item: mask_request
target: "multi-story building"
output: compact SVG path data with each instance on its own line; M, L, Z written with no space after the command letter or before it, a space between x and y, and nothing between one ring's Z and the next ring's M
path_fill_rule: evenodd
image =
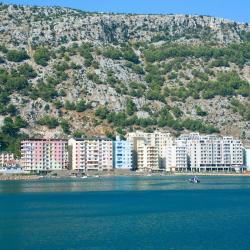
M232 171L230 170L239 171L243 166L243 146L240 140L236 140L231 137L219 137L214 135L210 135L202 136L197 133L193 133L189 135L182 135L176 140L186 145L189 162L190 167L191 171L210 171L217 170Z
M132 169L132 142L130 141L124 141L119 139L121 138L117 138L116 141L113 142L113 164L114 168L119 169Z
M175 171L180 172L187 171L188 165L188 160L187 149L185 144L181 142L175 142L171 145L169 145L167 146L166 155L166 171L175 172Z
M0 153L0 167L11 166L13 166L17 164L17 161L15 159L13 154L11 153L4 152Z
M249 170L250 172L250 148L245 148L245 162L244 160L245 164L244 164L248 172Z
M70 169L82 171L107 171L113 169L113 158L112 153L113 155L112 141L108 139L102 138L85 139L81 138L77 139L78 138L71 138L68 143L69 145L69 163Z
M137 132L128 133L127 137L127 141L128 140L133 142L133 148L134 154L133 159L134 165L136 169L140 169L145 168L145 164L146 164L144 159L147 157L145 148L149 146L155 147L155 152L157 152L158 158L157 165L158 163L158 170L162 170L166 168L166 150L167 146L172 144L173 142L173 138L170 133L159 132L157 131L153 133L147 133L139 131L135 131ZM144 158L143 160L142 158L143 156Z
M144 153L143 161L144 159L143 165L143 169L149 171L158 171L159 169L159 154L158 149L154 146L147 144L149 145L145 145L143 155Z
M21 166L30 171L43 171L60 170L68 168L68 144L67 140L59 139L28 139L30 140L25 140L21 142Z

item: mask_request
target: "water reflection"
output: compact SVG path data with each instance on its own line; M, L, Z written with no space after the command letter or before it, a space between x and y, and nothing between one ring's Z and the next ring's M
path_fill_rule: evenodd
M47 179L32 181L12 181L0 182L0 193L12 193L35 192L43 193L44 192L48 193L53 192L73 192L94 191L98 191L141 190L194 190L217 189L250 189L250 177L225 177L205 176L201 177L201 184L191 184L187 181L188 177L182 176L167 176L165 177L107 177L99 178L77 179Z

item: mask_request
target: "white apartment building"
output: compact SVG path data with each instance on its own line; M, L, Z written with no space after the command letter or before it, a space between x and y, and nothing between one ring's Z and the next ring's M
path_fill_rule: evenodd
M250 172L250 148L246 148L245 151L245 166L248 172L249 170Z
M191 171L215 171L213 170L221 171L219 170L228 171L239 171L243 166L243 146L240 140L233 139L233 137L220 137L213 135L209 135L203 136L196 133L192 133L189 135L182 135L176 140L186 145L189 162L190 167Z
M85 139L79 138L80 139L73 138L68 141L69 149L69 163L70 169L82 171L107 171L113 169L113 150L112 146L113 142L111 140L102 138Z
M173 138L170 133L161 132L157 131L153 133L147 133L140 131L135 131L137 132L128 133L127 138L127 140L132 141L134 146L134 164L138 170L139 169L143 166L143 168L145 167L142 163L147 156L146 154L147 150L146 151L145 147L150 146L155 147L155 152L157 153L158 157L158 170L163 169L165 169L166 165L166 150L167 146L172 144L173 142ZM142 157L144 157L143 159L142 161Z
M188 165L188 160L187 149L185 144L181 142L175 142L171 145L168 145L166 151L166 171L171 172L175 172L175 171L179 172L183 172L187 171Z
M11 166L16 165L17 162L16 161L13 154L11 153L3 152L1 153L0 154L0 167Z

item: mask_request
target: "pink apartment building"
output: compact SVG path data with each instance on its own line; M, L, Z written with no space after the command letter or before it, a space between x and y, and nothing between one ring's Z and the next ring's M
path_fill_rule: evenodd
M30 140L25 140L21 142L21 166L30 171L41 171L60 170L68 168L68 141L61 139L28 139Z
M70 168L74 170L87 171L108 171L113 169L113 144L111 140L103 138L85 139L81 139L83 138L77 139L73 138L69 140L69 164Z

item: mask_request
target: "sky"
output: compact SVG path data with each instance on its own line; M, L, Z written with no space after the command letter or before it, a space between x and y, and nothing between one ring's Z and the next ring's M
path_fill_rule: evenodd
M23 0L7 0L1 2L7 3L42 6L61 6L84 10L87 11L108 12L123 13L152 14L194 14L207 15L229 19L236 21L245 23L246 22L250 23L250 0L52 0L29 0L31 1Z

